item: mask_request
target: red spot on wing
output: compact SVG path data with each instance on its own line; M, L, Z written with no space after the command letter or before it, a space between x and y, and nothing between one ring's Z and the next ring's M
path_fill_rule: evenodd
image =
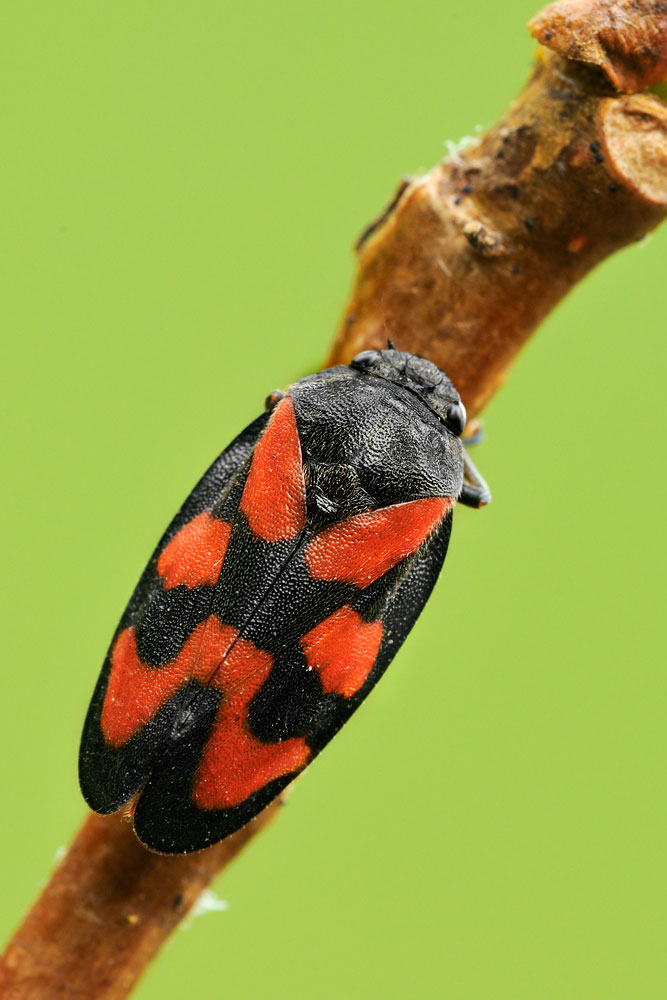
M200 809L225 809L237 805L272 780L302 769L310 760L310 750L303 738L293 738L277 743L264 743L253 736L248 726L248 707L252 698L266 680L273 666L273 655L256 647L249 641L239 638L229 653L223 669L215 675L213 683L221 690L223 696L213 731L204 750L193 788L193 800Z
M126 628L117 638L111 656L111 669L101 717L101 727L104 738L112 747L119 747L154 717L155 713L192 677L205 683L220 665L238 633L235 629L220 624L218 617L213 615L198 626L186 641L176 658L162 667L154 668L143 663L138 654L134 627Z
M213 585L218 581L231 533L232 525L213 517L209 511L204 511L183 526L164 548L158 560L157 569L163 580L165 588L169 589L181 585L191 588L208 584Z
M413 554L439 523L454 502L450 498L437 497L407 502L356 515L341 523L324 529L307 546L305 554L306 563L312 576L318 579L350 583L363 588L375 581L409 555Z
M348 606L344 606L326 618L302 638L300 643L309 666L318 671L325 693L337 692L349 698L361 688L374 664L382 641L383 629L381 621L366 622L355 610Z
M237 629L221 624L214 614L195 629L173 661L159 668L150 667L142 662L138 654L134 627L127 628L118 636L112 652L112 666L101 717L102 734L109 745L119 747L151 720L159 709L191 678L210 684L221 691L222 699L212 733L204 750L193 790L194 801L200 808L228 808L241 802L264 785L278 777L302 769L310 758L310 750L301 737L273 744L260 742L250 732L247 716L249 703L266 679L273 665L273 656L240 637Z
M301 449L292 400L287 395L275 408L265 431L255 447L250 468L239 507L245 513L252 531L262 539L271 542L293 539L298 536L305 526L305 488Z

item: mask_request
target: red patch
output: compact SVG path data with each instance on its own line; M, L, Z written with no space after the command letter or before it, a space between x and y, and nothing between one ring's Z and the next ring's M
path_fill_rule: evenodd
M138 653L134 626L127 628L118 636L111 655L111 671L101 717L101 728L105 739L112 747L119 747L154 717L155 713L192 677L203 682L207 681L220 665L238 634L234 628L221 625L217 616L212 615L195 629L173 661L159 668L147 666L141 660Z
M158 560L157 569L163 580L165 588L170 589L180 585L191 588L204 585L214 585L218 581L231 535L232 525L213 517L209 511L203 511L180 529L163 550Z
M274 542L296 538L305 526L305 486L301 450L292 400L287 396L275 407L266 430L256 445L240 505L254 534L267 541Z
M228 808L241 802L271 780L304 767L310 758L310 751L302 737L265 745L251 734L247 720L248 705L267 677L273 665L272 655L255 647L252 642L240 638L238 630L220 623L214 614L196 628L174 660L160 668L147 667L138 656L134 626L127 628L119 635L112 653L112 666L101 719L102 732L108 744L118 748L154 717L157 711L191 678L210 684L221 692L223 696L213 731L205 748L194 786L193 799L200 808Z
M381 621L366 622L355 610L348 606L344 606L326 618L300 640L308 665L318 671L325 693L339 693L349 698L361 688L374 664L382 641L383 629Z
M403 503L356 515L341 523L324 529L306 546L305 559L311 575L317 579L350 583L363 588L378 579L409 555L413 554L443 518L454 502L450 498L437 497Z
M310 761L310 750L303 738L293 738L277 743L264 743L256 739L249 730L247 714L249 703L269 675L273 665L272 655L255 647L250 641L238 639L225 660L224 669L216 673L213 683L222 693L223 697L213 731L204 750L193 788L193 800L200 809L227 809L239 804L272 780L302 769Z

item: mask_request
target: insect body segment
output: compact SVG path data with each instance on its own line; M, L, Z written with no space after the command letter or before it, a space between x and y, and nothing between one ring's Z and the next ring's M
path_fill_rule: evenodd
M80 780L85 799L98 812L113 812L139 792L134 817L136 833L149 848L169 853L197 850L226 837L258 813L299 773L334 735L379 679L417 618L435 582L447 550L454 502L467 490L477 506L484 485L466 472L459 434L466 416L454 387L436 367L423 359L394 350L363 353L351 364L315 374L268 398L269 410L237 438L206 473L167 530L140 581L113 640L86 718L80 757Z

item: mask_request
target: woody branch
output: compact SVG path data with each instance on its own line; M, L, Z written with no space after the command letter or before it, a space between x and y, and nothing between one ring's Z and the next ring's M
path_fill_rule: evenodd
M541 44L529 82L501 121L471 145L437 165L426 176L408 181L360 241L358 275L328 362L346 362L359 350L383 346L390 336L399 348L423 354L445 369L459 389L471 415L478 412L501 384L516 354L545 315L595 265L617 249L646 235L667 213L667 105L645 89L667 78L667 6L657 0L562 0L544 9L529 26ZM122 817L89 817L0 960L0 995L13 1000L63 1000L82 996L115 1000L126 997L167 936L213 878L273 816L280 806L273 804L256 821L223 842L196 855L162 858L143 849Z

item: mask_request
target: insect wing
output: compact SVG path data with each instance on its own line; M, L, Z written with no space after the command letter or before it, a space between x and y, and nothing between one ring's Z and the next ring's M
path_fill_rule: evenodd
M137 587L114 638L86 719L80 757L80 780L85 799L98 812L114 812L140 790L134 813L135 830L147 847L168 853L196 851L229 835L257 814L305 767L341 727L381 676L418 616L440 571L450 535L452 499L425 497L359 513L316 530L308 523L306 478L293 402L288 395L241 434L205 474L163 537Z
M197 850L226 837L254 817L316 756L347 720L379 679L417 618L435 583L447 550L451 526L451 512L445 511L413 552L404 556L406 541L394 544L400 560L368 584L314 579L307 566L308 543L301 547L262 606L266 621L255 620L252 632L257 642L241 639L233 652L239 668L228 659L221 682L226 696L177 744L161 767L153 772L139 799L134 819L137 834L147 846L166 853ZM270 622L287 599L290 616L270 645ZM385 560L389 544L379 548ZM331 610L322 616L325 603Z
M135 793L171 741L173 730L180 714L182 698L174 697L189 674L188 657L199 639L204 646L212 640L206 621L211 607L214 577L220 572L224 551L230 536L229 523L235 511L249 457L270 416L263 414L243 431L214 462L195 487L163 535L134 592L120 622L106 658L85 721L79 759L79 777L84 798L93 809L104 814L116 811Z

